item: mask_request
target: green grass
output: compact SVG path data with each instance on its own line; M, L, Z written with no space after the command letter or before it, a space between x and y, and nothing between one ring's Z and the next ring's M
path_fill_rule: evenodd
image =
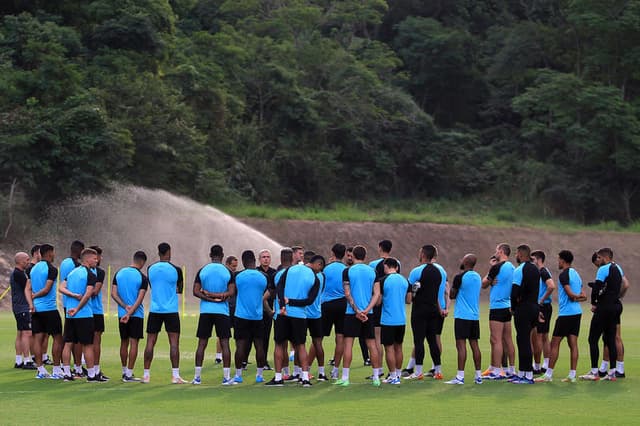
M540 207L534 204L529 205L506 202L498 203L480 199L464 199L466 200L395 201L372 203L337 203L330 207L311 206L296 208L262 204L258 205L242 202L218 206L227 213L236 217L271 219L275 220L292 219L348 222L353 221L368 221L394 223L409 223L424 222L444 224L458 224L497 227L525 227L555 231L569 232L586 231L640 232L640 220L626 227L614 221L588 225L584 225L574 221L564 220L540 214Z
M598 382L560 383L568 368L568 347L562 345L554 383L525 386L487 382L480 386L469 383L463 386L450 386L430 380L406 383L396 387L373 388L365 379L371 370L363 366L357 349L351 375L353 384L348 388L336 388L328 383L315 384L310 390L294 385L273 389L251 383L255 370L252 364L245 375L246 383L229 388L220 386L222 370L212 362L213 350L209 348L203 371L203 386L171 386L167 339L159 340L152 369L152 383L148 385L119 382L117 321L113 316L108 318L103 347L103 370L114 379L107 383L91 384L84 382L65 383L51 380L35 380L33 372L13 369L15 326L13 316L7 312L0 313L0 389L2 424L207 424L482 424L547 424L552 421L561 424L627 424L635 422L640 410L637 400L640 389L640 312L638 305L626 305L623 317L623 334L626 350L625 366L629 377L614 383ZM181 344L181 373L185 379L192 379L196 316L188 316L183 321ZM453 341L453 321L448 319L443 334L443 366L446 380L455 374L455 347ZM584 374L589 368L587 334L591 314L585 312L582 325L578 374ZM488 364L489 348L485 306L480 338L484 368ZM473 368L467 361L466 377L473 377ZM141 354L136 367L137 376L141 375L142 361ZM405 355L410 351L409 335L405 341ZM325 342L329 353L333 346L330 339ZM267 380L273 373L265 372Z

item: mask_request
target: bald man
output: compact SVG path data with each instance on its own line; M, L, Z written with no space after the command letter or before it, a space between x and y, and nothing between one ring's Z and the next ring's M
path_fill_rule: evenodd
M16 355L14 368L31 369L35 369L35 365L31 362L30 351L30 347L32 335L31 330L31 318L29 305L26 299L25 290L28 279L25 270L29 264L30 256L24 252L19 252L15 254L14 260L15 268L11 274L10 278L10 282L12 301L12 309L16 320L17 328L17 332L15 344Z

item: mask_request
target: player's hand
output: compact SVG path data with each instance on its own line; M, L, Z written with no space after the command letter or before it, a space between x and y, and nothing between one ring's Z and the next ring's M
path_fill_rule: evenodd
M74 294L73 297L74 298L79 301L82 299L82 295L78 294Z
M280 308L279 315L283 315L286 316L287 314L286 308L283 306Z
M286 306L289 302L289 300L286 296L284 299L284 303Z
M120 323L121 323L125 324L128 323L130 316L131 315L128 314L124 315L124 316L120 318Z
M125 309L127 312L131 311L132 307L131 305L127 305L126 307L125 305Z
M591 305L591 312L594 313L596 312L597 306L595 305Z
M543 323L545 323L546 322L544 316L545 315L541 312L539 312L538 318L538 322Z
M70 308L72 309L67 309L67 314L71 317L73 317L77 312L77 308Z
M29 312L32 313L36 312L35 306L31 305L29 308Z
M581 292L576 299L576 301L582 302L587 300L587 296L586 295L584 292Z
M448 310L446 309L444 310L440 310L440 313L443 318L447 317L448 315Z

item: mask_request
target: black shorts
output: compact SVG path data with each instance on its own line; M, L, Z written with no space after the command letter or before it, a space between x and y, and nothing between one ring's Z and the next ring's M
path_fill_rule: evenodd
M548 334L550 330L550 325L552 313L552 307L551 303L547 303L540 305L540 311L544 318L544 322L537 321L536 325L536 329L537 333L544 334Z
M326 302L321 305L323 332L324 336L330 336L332 328L335 327L335 334L343 334L344 330L344 319L347 301L344 297Z
M121 340L132 339L143 339L143 324L144 320L140 317L136 317L130 316L127 323L123 323L119 322L119 332Z
M231 320L229 316L223 314L201 313L199 318L196 337L207 339L211 337L213 328L215 325L216 335L218 338L227 339L231 337Z
M97 332L104 332L105 330L105 326L104 315L102 314L95 314L93 315L94 321L94 331Z
M512 316L510 308L504 308L500 309L490 309L489 314L489 320L491 321L506 322L510 322L512 318Z
M94 317L89 317L87 318L66 318L65 322L64 339L64 343L76 343L84 345L88 345L93 344L94 334Z
M395 344L402 344L403 342L406 327L404 325L400 326L391 326L381 325L381 342L383 346L389 346Z
M579 336L580 324L581 318L581 314L577 314L575 315L565 316L561 316L557 317L554 328L553 333L553 337L566 337L570 335Z
M53 311L34 312L31 319L32 331L33 334L46 333L53 336L62 334L62 322L58 310L51 310Z
M621 315L623 310L623 306L620 302L620 308L616 315L616 325L620 325L621 323Z
M455 318L454 321L454 329L455 339L458 340L468 339L471 340L478 340L480 337L480 327L479 320L470 320Z
M252 341L256 339L263 339L264 335L264 325L262 319L258 320L248 320L243 318L235 317L234 334L234 338L237 340L243 340L248 339Z
M435 324L436 330L436 335L441 335L442 333L443 328L445 319L446 318L439 314L436 320L436 326Z
M313 338L323 337L324 336L323 331L323 325L322 318L312 319L307 318L306 322L307 324L307 328L309 332L309 335Z
M24 312L20 313L16 313L14 314L16 321L17 329L18 331L22 331L31 330L31 316L30 312Z
M284 315L278 315L275 321L274 328L274 339L276 343L282 343L290 340L294 345L304 344L306 341L307 327L305 318L295 318Z
M147 333L156 334L160 332L164 323L166 333L180 333L180 319L178 313L158 313L150 312L148 317L147 324Z
M361 322L360 320L356 318L355 314L345 314L344 325L344 336L353 338L357 337L367 339L375 339L375 334L373 322L370 319L365 322Z
M372 314L368 315L369 321L372 322L373 326L375 327L379 327L381 326L380 322L381 318L382 307L381 305L377 305L373 307L373 311Z

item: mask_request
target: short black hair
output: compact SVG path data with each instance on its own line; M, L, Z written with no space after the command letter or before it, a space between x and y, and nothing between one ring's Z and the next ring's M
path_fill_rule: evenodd
M280 255L280 259L281 263L286 263L291 264L293 261L293 249L286 247L281 250Z
M545 253L541 250L536 250L532 252L531 253L531 257L534 257L539 259L543 262L545 262L546 257Z
M314 251L308 250L304 252L303 259L304 263L309 263L312 257L315 256L316 253Z
M36 252L39 252L41 246L38 244L37 244L32 247L30 252L32 257Z
M145 252L143 251L136 251L133 256L133 261L136 262L145 262L145 264L147 260L147 256Z
M574 258L574 257L571 251L567 250L563 250L558 253L558 257L564 261L568 264L570 264L573 262Z
M334 256L338 259L342 259L345 255L346 249L345 245L340 243L337 243L332 246L331 250Z
M594 265L595 264L597 260L598 254L599 253L595 252L592 254L591 261Z
M225 263L226 265L230 265L232 263L230 262L236 261L238 260L236 256L232 255L231 255L226 258Z
M356 245L353 249L353 255L355 259L360 260L364 260L366 257L366 249L364 246L360 245Z
M598 250L597 254L601 256L605 256L611 259L613 259L613 250L610 248L606 247Z
M346 252L351 253L353 253L354 247L350 246L352 247L348 247L346 250Z
M101 255L103 252L102 248L96 245L95 245L88 247L90 248L94 250L95 250L98 255Z
M428 244L429 245L424 245L421 249L423 253L427 260L431 260L435 257L437 256L437 250L435 246Z
M241 258L243 266L246 268L255 266L256 258L254 252L251 250L246 250L242 252Z
M54 246L50 244L45 244L47 243L43 244L39 248L41 256L43 257L48 253L52 251L54 251Z
M389 257L383 260L383 264L389 267L390 268L398 269L399 265L399 263L396 258L391 257Z
M387 239L380 241L378 245L381 250L385 253L389 253L391 251L392 247L392 242L389 240L385 240Z
M313 264L319 261L323 264L323 268L326 263L325 259L323 256L319 255L313 255L308 263Z
M522 253L528 258L532 257L531 256L531 250L529 246L525 244L523 244L517 247L517 251Z
M222 259L224 256L223 247L220 245L216 244L211 246L209 255L211 259Z
M163 242L158 245L158 251L159 255L165 255L171 250L171 246L167 243L165 242Z
M502 251L506 256L510 256L511 252L511 248L510 248L509 244L505 243L501 243L498 245L498 249Z
M70 250L73 253L81 254L82 250L84 250L85 246L85 245L82 241L78 240L76 240L71 243Z

